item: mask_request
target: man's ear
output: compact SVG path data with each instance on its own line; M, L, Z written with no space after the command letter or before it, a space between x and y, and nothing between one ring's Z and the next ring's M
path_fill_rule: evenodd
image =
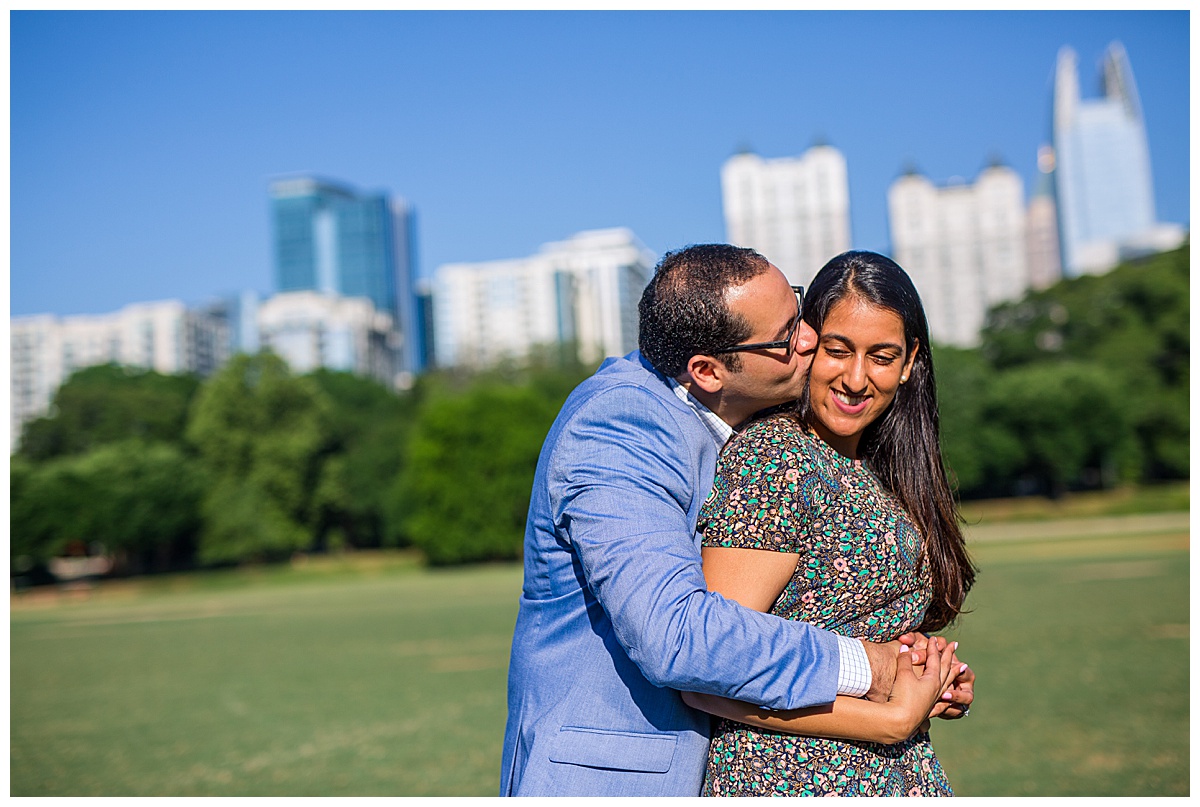
M699 354L691 356L686 366L686 372L691 378L693 384L706 393L715 394L722 390L724 375L728 372L725 365L712 356Z

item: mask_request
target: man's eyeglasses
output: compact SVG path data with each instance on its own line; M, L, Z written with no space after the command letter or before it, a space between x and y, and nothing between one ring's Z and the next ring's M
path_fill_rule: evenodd
M796 295L797 303L797 312L796 317L785 339L779 341L741 344L712 351L714 355L718 354L768 349L786 349L785 356L790 357L793 348L794 338L802 317L804 289L802 286L790 286Z

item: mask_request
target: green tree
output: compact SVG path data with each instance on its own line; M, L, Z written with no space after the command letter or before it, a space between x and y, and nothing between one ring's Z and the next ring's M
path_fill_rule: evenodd
M944 460L952 482L961 495L1008 495L1011 491L1011 482L1024 454L1018 437L988 417L987 406L997 372L984 360L980 351L937 346L932 350L938 390L940 430Z
M200 560L205 563L272 559L312 547L318 533L319 509L316 498L331 437L330 404L314 381L292 375L283 360L267 351L254 356L237 355L201 389L193 406L186 434L203 460L211 482L202 506L204 521L200 542Z
M37 465L15 458L10 473L12 557L25 556L41 562L60 553L70 543L99 544L116 557L123 570L163 569L189 555L199 521L199 506L203 485L198 466L175 445L134 441L107 444L85 454L61 458Z
M80 476L91 481L89 488L96 496L88 505L92 538L118 554L118 565L133 571L148 568L162 570L193 553L195 536L200 524L200 504L204 489L204 482L199 463L173 444L124 441L103 446L77 459Z
M1077 277L991 310L982 337L982 355L998 370L1041 364L1088 362L1101 368L1119 388L1119 403L1136 438L1141 465L1138 475L1144 478L1186 478L1189 472L1187 446L1189 438L1188 390L1190 359L1190 246L1118 267L1106 275Z
M1092 485L1102 482L1113 483L1135 471L1137 463L1137 447L1119 388L1104 369L1091 364L1062 362L1033 364L997 374L984 407L984 418L1016 439L1021 447L1014 470L1017 474L1037 480L1042 490L1054 496L1061 495L1069 484L1085 478L1085 471L1093 474Z
M331 403L330 415L331 431L330 450L317 496L321 509L321 520L331 546L344 542L353 547L370 547L403 543L403 533L399 526L387 523L392 512L391 499L396 480L401 470L416 408L416 397L410 394L397 395L376 381L347 373L319 370L309 376L321 389Z
M540 446L563 401L540 394L533 386L507 386L481 379L464 394L431 396L422 406L409 447L408 461L395 487L395 501L404 503L404 530L434 565L520 558L526 513Z
M10 465L10 558L15 559L24 557L41 562L60 553L67 544L73 541L87 541L91 534L89 511L79 503L96 499L96 494L88 488L92 481L80 475L77 463L68 459L36 465L19 456L12 458Z
M189 404L200 383L194 375L170 375L112 364L82 368L68 378L55 394L50 415L25 423L18 452L28 459L39 461L70 454L79 454L103 444L129 439L181 443Z

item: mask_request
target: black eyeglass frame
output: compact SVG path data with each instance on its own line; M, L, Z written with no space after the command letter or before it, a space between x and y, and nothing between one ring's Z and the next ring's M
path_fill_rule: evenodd
M790 287L797 296L798 309L796 319L784 340L770 342L741 344L713 351L713 355L728 353L767 349L787 348L790 356L792 344L803 313L804 287L794 285Z

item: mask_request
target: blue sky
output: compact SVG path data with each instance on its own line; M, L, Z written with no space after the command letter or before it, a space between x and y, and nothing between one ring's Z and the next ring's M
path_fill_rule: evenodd
M860 12L12 12L10 18L10 313L102 313L136 301L176 298L192 303L241 288L272 292L268 183L273 176L307 171L408 198L418 211L419 270L428 275L439 263L517 257L583 229L629 226L656 254L688 243L725 240L719 181L720 164L742 143L769 157L797 155L822 136L848 158L854 247L887 251L886 189L909 160L937 182L974 175L997 153L1023 176L1031 193L1038 145L1048 138L1053 70L1060 45L1078 51L1085 95L1098 90L1098 62L1108 42L1120 39L1128 52L1145 112L1160 220L1189 223L1189 12Z

